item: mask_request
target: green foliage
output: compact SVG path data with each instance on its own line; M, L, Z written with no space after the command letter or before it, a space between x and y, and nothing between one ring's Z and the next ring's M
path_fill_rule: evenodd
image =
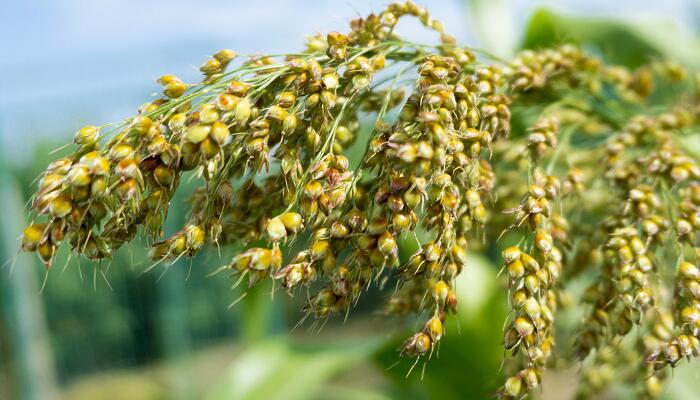
M305 345L291 345L287 339L278 336L269 338L246 349L227 370L221 383L214 388L205 398L211 400L238 399L242 400L277 399L300 400L314 398L321 393L328 380L337 374L352 368L367 358L378 347L379 342L375 340L347 341L340 340L333 344L319 345L312 343ZM382 397L375 394L374 398L380 399Z
M502 354L500 348L503 322L500 316L506 309L503 297L499 295L500 288L496 276L498 270L492 262L483 257L471 255L468 262L468 274L461 275L456 284L457 293L459 301L459 319L448 325L446 340L442 341L435 355L435 359L425 363L418 363L411 374L407 373L413 365L414 360L403 360L398 365L394 350L401 344L396 340L389 341L376 356L380 365L386 372L393 382L392 393L394 398L411 399L430 399L434 398L451 399L463 398L468 392L470 399L492 399L501 383L500 370Z
M638 67L646 64L657 58L669 58L691 66L700 66L700 40L697 36L683 30L672 21L655 19L638 22L622 21L618 19L610 19L587 17L573 17L560 14L545 8L540 8L535 11L526 27L521 44L522 48L534 49L553 46L562 43L575 43L594 48L601 52L609 62L630 67Z

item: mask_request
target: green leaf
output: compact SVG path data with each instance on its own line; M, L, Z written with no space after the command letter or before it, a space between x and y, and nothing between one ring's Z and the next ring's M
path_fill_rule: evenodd
M595 47L609 62L634 67L647 63L655 57L670 58L690 66L700 66L700 40L689 32L683 30L673 20L655 19L642 22L625 22L610 19L570 17L561 15L546 9L537 9L526 27L522 43L522 48L539 48L568 42Z
M700 160L700 135L698 135L698 132L692 132L693 134L679 137L679 140L684 148L689 154L689 155L697 160Z
M228 369L223 380L205 398L210 400L238 399L242 400L275 399L293 400L298 399L309 399L319 392L328 381L340 372L353 366L360 361L368 359L378 346L379 342L366 340L309 346L292 345L280 336L252 344L244 353L240 355Z
M505 303L506 296L497 279L498 268L486 258L471 253L465 269L458 278L455 286L458 298L459 312L457 316L451 316L446 323L446 335L441 341L438 349L425 366L422 361L417 364L410 375L406 376L414 361L410 359L400 359L396 350L400 345L400 341L391 342L384 347L377 357L378 365L387 370L387 374L393 381L394 398L409 399L449 399L453 398L492 399L502 381L499 370L503 354L501 343L504 319L507 314Z

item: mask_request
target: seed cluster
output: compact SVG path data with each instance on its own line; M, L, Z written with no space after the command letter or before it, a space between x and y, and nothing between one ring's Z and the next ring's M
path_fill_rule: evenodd
M700 227L696 220L699 170L696 162L671 140L668 130L687 128L697 123L697 108L663 113L657 117L641 116L632 118L625 128L610 139L607 148L607 164L604 175L618 191L615 195L621 206L604 221L601 248L603 264L598 281L588 288L585 299L593 305L578 341L578 353L582 358L592 350L613 346L618 349L622 346L620 342L636 325L648 332L643 344L638 350L647 354L643 361L648 366L639 369L638 376L652 377L642 382L640 398L657 398L661 392L661 382L668 375L661 370L667 365L676 366L679 360L699 355L698 329L692 316L697 308L697 290L693 298L693 272L698 268L686 259L697 260L695 231ZM670 296L667 288L658 284L664 279L661 268L664 263L677 264L676 289ZM609 361L597 355L587 375ZM583 394L602 386L599 382L581 387ZM675 252L678 263L669 263ZM606 380L615 379L615 374L611 372Z
M559 130L559 122L557 118L549 117L542 119L535 124L527 138L527 147L529 151L521 154L527 156L530 166L527 178L531 183L519 206L512 211L516 218L516 223L512 228L523 226L528 232L524 239L530 242L526 252L522 250L519 245L505 249L502 254L509 278L510 299L513 315L506 328L503 346L515 356L519 353L523 354L524 368L507 379L500 393L502 398L519 398L540 386L542 372L551 356L554 343L553 325L557 302L554 289L560 275L562 267L563 255L559 247L564 240L554 240L555 224L554 206L561 192L561 183L555 176L546 174L539 165L550 148L556 147Z
M523 52L507 63L488 64L472 50L460 46L426 10L409 1L391 4L382 12L353 20L349 32L310 36L305 52L284 56L240 57L230 49L217 52L200 67L203 77L200 83L187 83L170 74L159 77L163 95L146 104L122 124L84 127L75 134L73 152L51 164L42 175L31 207L36 219L22 235L22 249L37 253L49 270L60 244L66 241L76 254L98 261L111 258L114 251L142 234L149 238L153 265L195 255L208 246L244 246L221 269L249 287L269 278L289 293L309 293L304 312L319 319L349 312L369 287L395 286L383 309L389 314L412 314L420 318L418 328L399 348L400 355L428 361L447 332L447 316L457 311L456 277L468 268L469 252L502 249L510 312L504 331L504 347L512 356L505 369L509 375L498 393L501 398L523 398L541 385L543 369L567 356L557 349L556 309L567 303L563 291L572 279L592 280L582 299L589 307L576 336L576 357L586 359L578 393L584 397L600 393L619 377L638 386L641 397L657 398L666 373L663 368L700 353L700 268L696 232L700 227L700 168L678 140L700 124L698 93L677 98L677 107L635 116L610 112L605 101L638 109L655 91L657 81L684 82L687 74L675 64L659 62L633 71L605 63L573 45ZM191 194L189 219L179 231L164 238L163 225L182 178L201 183ZM394 31L399 20L410 15L441 36L439 45L416 44L401 39ZM623 339L637 326L644 336L632 349ZM517 129L514 114L531 129Z

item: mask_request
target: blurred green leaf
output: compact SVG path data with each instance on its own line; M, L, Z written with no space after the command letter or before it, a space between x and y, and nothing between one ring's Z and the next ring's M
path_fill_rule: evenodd
M685 150L693 157L698 160L700 160L700 135L698 135L698 132L693 132L693 134L691 135L681 137L680 140Z
M365 360L377 349L379 342L365 340L309 346L292 345L282 337L275 337L251 345L229 368L222 382L213 389L205 399L212 400L231 400L283 399L288 400L312 398L328 380L343 370L351 367L360 361Z
M690 66L700 66L700 40L693 34L680 28L674 21L658 19L635 23L616 20L596 18L567 17L546 9L538 9L534 13L525 30L522 43L522 48L539 48L569 42L596 47L610 62L633 67L646 63L655 57L670 58Z
M440 343L438 350L424 368L421 360L410 375L406 375L414 360L400 360L396 350L401 341L392 342L385 346L378 356L378 362L386 368L392 366L387 372L395 384L394 397L405 399L493 399L502 380L499 369L503 354L501 342L504 317L507 313L505 307L505 291L500 290L497 278L498 268L487 258L471 253L465 270L457 279L456 286L459 308L458 316L450 318L446 325L446 335ZM397 361L401 361L398 365L393 366Z
M318 399L326 399L331 398L334 400L355 400L359 399L366 400L390 400L392 397L387 396L387 395L363 388L363 385L359 385L354 387L330 385L324 387L322 395L319 395Z

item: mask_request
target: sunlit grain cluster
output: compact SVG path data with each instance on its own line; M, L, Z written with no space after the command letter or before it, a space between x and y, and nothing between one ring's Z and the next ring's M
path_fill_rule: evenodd
M255 285L269 279L292 295L311 292L303 312L315 317L346 316L368 288L385 289L386 303L376 307L386 313L416 315L421 322L399 349L401 355L423 361L437 357L440 340L461 340L448 315L457 313L456 277L469 272L470 251L498 253L510 312L505 316L503 344L509 358L500 397L521 398L541 386L543 371L557 360L584 360L579 394L589 398L616 379L630 379L645 397L657 397L667 369L700 352L700 274L696 233L700 226L700 169L681 141L700 121L696 95L682 68L659 60L637 70L605 65L602 60L573 45L525 51L509 62L460 46L426 10L409 1L393 4L380 13L352 20L350 32L311 36L305 51L291 55L240 57L230 49L217 52L201 66L203 81L189 84L170 74L158 78L163 94L140 108L136 115L119 124L83 127L75 135L72 153L49 164L30 206L35 221L23 232L22 249L37 253L48 269L64 241L78 255L93 260L111 259L112 253L141 234L150 240L154 265L196 255L208 246L243 246L221 270L230 273L235 284ZM591 278L580 300L584 315L573 338L558 351L557 310L580 302L566 292L568 282ZM164 239L163 228L172 199L184 178L201 183L190 196L188 221L179 231ZM393 31L399 19L412 15L441 38L439 45L418 44L403 40ZM652 111L642 106L658 85L683 85L691 89ZM627 340L636 327L644 339Z

